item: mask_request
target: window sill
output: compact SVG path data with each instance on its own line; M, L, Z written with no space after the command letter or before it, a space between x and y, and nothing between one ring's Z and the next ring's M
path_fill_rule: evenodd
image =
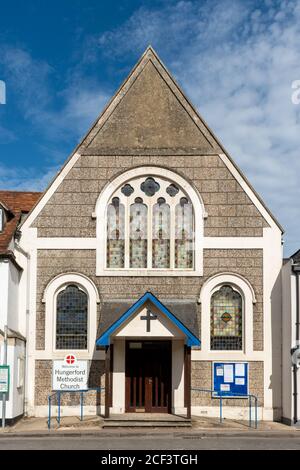
M99 270L96 272L96 276L106 276L110 277L119 276L117 277L124 276L133 277L144 276L150 277L165 276L163 277L177 276L184 277L182 276L190 277L194 276L195 277L203 276L203 271L197 270L192 270L170 269L161 269L163 270L155 269L127 269L119 270L106 269L102 270Z

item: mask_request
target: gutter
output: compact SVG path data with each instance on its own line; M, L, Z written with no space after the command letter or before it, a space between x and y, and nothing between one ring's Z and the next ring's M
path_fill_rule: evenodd
M13 252L12 251L8 251L4 253L0 253L0 260L7 260L11 261L18 270L23 271L23 268L19 265Z

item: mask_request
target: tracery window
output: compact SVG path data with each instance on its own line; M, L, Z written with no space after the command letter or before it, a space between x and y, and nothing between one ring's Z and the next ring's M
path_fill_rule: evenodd
M106 268L113 269L175 269L194 270L194 209L188 194L177 184L164 178L148 176L141 176L127 182L118 188L112 195L109 201L107 210L106 255Z
M211 350L241 350L243 346L243 303L241 294L228 285L224 285L211 295Z
M107 218L107 264L112 268L124 268L124 252L125 248L124 239L124 205L120 203L119 197L113 197L112 202L108 205Z
M71 284L58 293L56 301L56 349L71 349L75 350L80 349L87 349L88 307L88 295L76 285Z

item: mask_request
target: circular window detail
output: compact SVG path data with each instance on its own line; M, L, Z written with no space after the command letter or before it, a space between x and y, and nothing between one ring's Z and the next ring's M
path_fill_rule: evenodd
M175 197L178 193L179 192L179 188L174 184L170 184L166 189L166 191L171 197Z
M126 184L122 187L121 191L124 195L128 197L132 195L131 194L134 192L134 188L131 185L127 183L128 184Z
M159 183L154 180L154 178L150 177L148 177L141 185L141 189L146 195L152 197L158 190L159 192L160 187Z
M224 312L222 316L221 315L221 320L222 318L223 322L228 323L232 318L232 317L229 312Z

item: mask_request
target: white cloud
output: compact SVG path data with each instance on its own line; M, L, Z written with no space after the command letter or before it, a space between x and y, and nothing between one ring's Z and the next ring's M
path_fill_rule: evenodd
M0 64L4 69L9 91L15 102L16 107L22 115L24 120L27 124L26 129L33 139L37 149L46 156L45 161L41 160L39 166L28 169L24 167L10 167L0 166L0 187L5 189L28 190L43 191L58 169L55 164L62 164L69 157L60 149L65 144L71 142L74 148L79 140L89 128L107 101L107 97L102 88L96 81L89 80L76 76L59 91L54 91L53 81L55 72L51 66L45 62L34 59L28 51L6 45L1 48ZM16 133L1 124L5 117L5 113L2 113L0 121L0 143L7 144L17 138Z
M83 78L78 76L68 82L58 91L54 91L55 71L48 63L33 58L31 54L26 50L5 45L1 47L0 65L4 67L7 85L15 99L16 105L22 113L24 119L33 124L32 132L38 132L41 136L50 140L55 138L56 142L69 140L71 138L77 140L89 127L106 102L107 96L97 81Z
M213 130L285 228L289 254L300 246L298 235L298 222L300 216L298 175L300 171L300 105L293 104L291 98L293 81L300 80L300 0L233 0L183 1L163 1L159 6L139 7L126 22L116 29L100 35L88 36L83 45L82 56L73 78L65 84L58 96L54 97L49 84L55 72L50 65L33 59L28 52L12 49L2 58L15 81L24 115L53 142L67 137L77 138L85 132L106 101L107 96L98 80L78 73L80 65L99 60L99 54L117 71L129 65L151 43ZM52 104L59 97L59 106Z
M59 171L60 166L56 166L48 167L43 169L29 168L19 167L0 165L0 185L1 189L17 190L22 191L44 191L57 172Z

